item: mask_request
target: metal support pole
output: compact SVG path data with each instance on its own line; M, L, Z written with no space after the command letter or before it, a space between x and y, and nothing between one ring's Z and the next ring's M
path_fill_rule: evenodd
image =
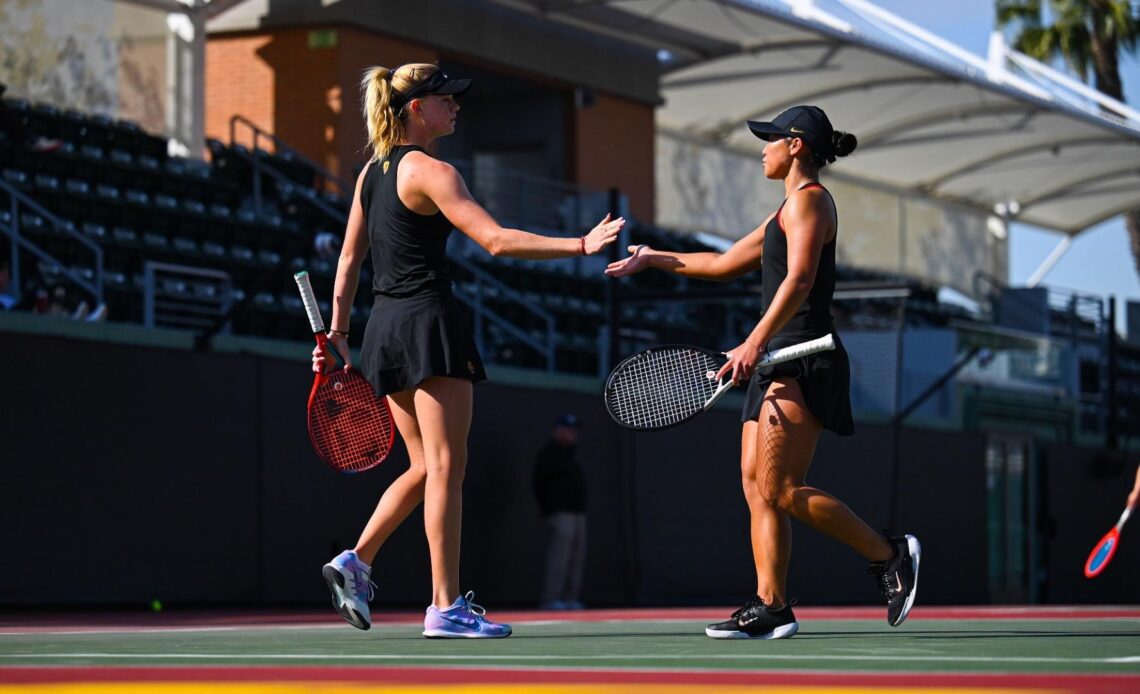
M1117 450L1119 446L1119 431L1118 404L1116 384L1117 380L1117 341L1115 324L1116 320L1116 296L1108 296L1107 322L1105 326L1106 344L1106 367L1107 373L1105 406L1106 404L1105 425L1106 447L1112 450Z
M620 299L617 285L618 279L610 276L606 282L605 298L609 311L609 343L607 372L613 369L619 357L620 349L619 341L620 307ZM620 216L621 206L621 194L619 188L610 188L608 206L611 217L615 218ZM615 262L619 259L621 251L618 243L612 243L608 250L609 263Z
M1065 236L1053 250L1033 273L1027 281L1026 286L1031 288L1036 286L1064 255L1072 244L1072 236Z

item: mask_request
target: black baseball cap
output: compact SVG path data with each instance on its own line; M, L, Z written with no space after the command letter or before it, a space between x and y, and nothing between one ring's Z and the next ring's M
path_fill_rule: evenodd
M833 127L823 110L815 106L799 105L785 110L769 122L747 121L748 126L754 135L763 140L770 141L774 138L802 138L809 146L815 154L828 155L833 147Z
M392 100L392 108L398 113L406 105L414 99L432 95L449 95L460 96L466 93L471 85L471 78L451 78L441 70L436 70L432 75L415 85L404 94L396 90Z

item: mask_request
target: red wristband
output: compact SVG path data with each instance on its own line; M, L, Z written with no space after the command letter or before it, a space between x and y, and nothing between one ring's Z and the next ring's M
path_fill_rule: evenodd
M579 238L579 249L582 256L586 255L585 242L585 236Z

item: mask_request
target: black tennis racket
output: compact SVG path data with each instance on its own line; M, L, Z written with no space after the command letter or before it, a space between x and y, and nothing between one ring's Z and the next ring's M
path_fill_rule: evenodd
M731 377L717 382L714 376L727 361L724 353L697 347L681 345L667 345L648 349L633 355L617 365L607 380L603 394L607 413L622 427L643 431L666 429L684 423L712 407L717 400L733 387ZM765 353L757 363L756 369L835 348L834 336L830 335Z

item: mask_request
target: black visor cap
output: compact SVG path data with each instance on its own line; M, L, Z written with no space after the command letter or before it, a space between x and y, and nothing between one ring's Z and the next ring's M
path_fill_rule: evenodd
M467 78L449 78L442 70L438 70L429 77L413 87L406 93L395 92L392 106L397 113L414 99L432 95L448 96L446 95L461 96L469 90L471 85L471 80Z

